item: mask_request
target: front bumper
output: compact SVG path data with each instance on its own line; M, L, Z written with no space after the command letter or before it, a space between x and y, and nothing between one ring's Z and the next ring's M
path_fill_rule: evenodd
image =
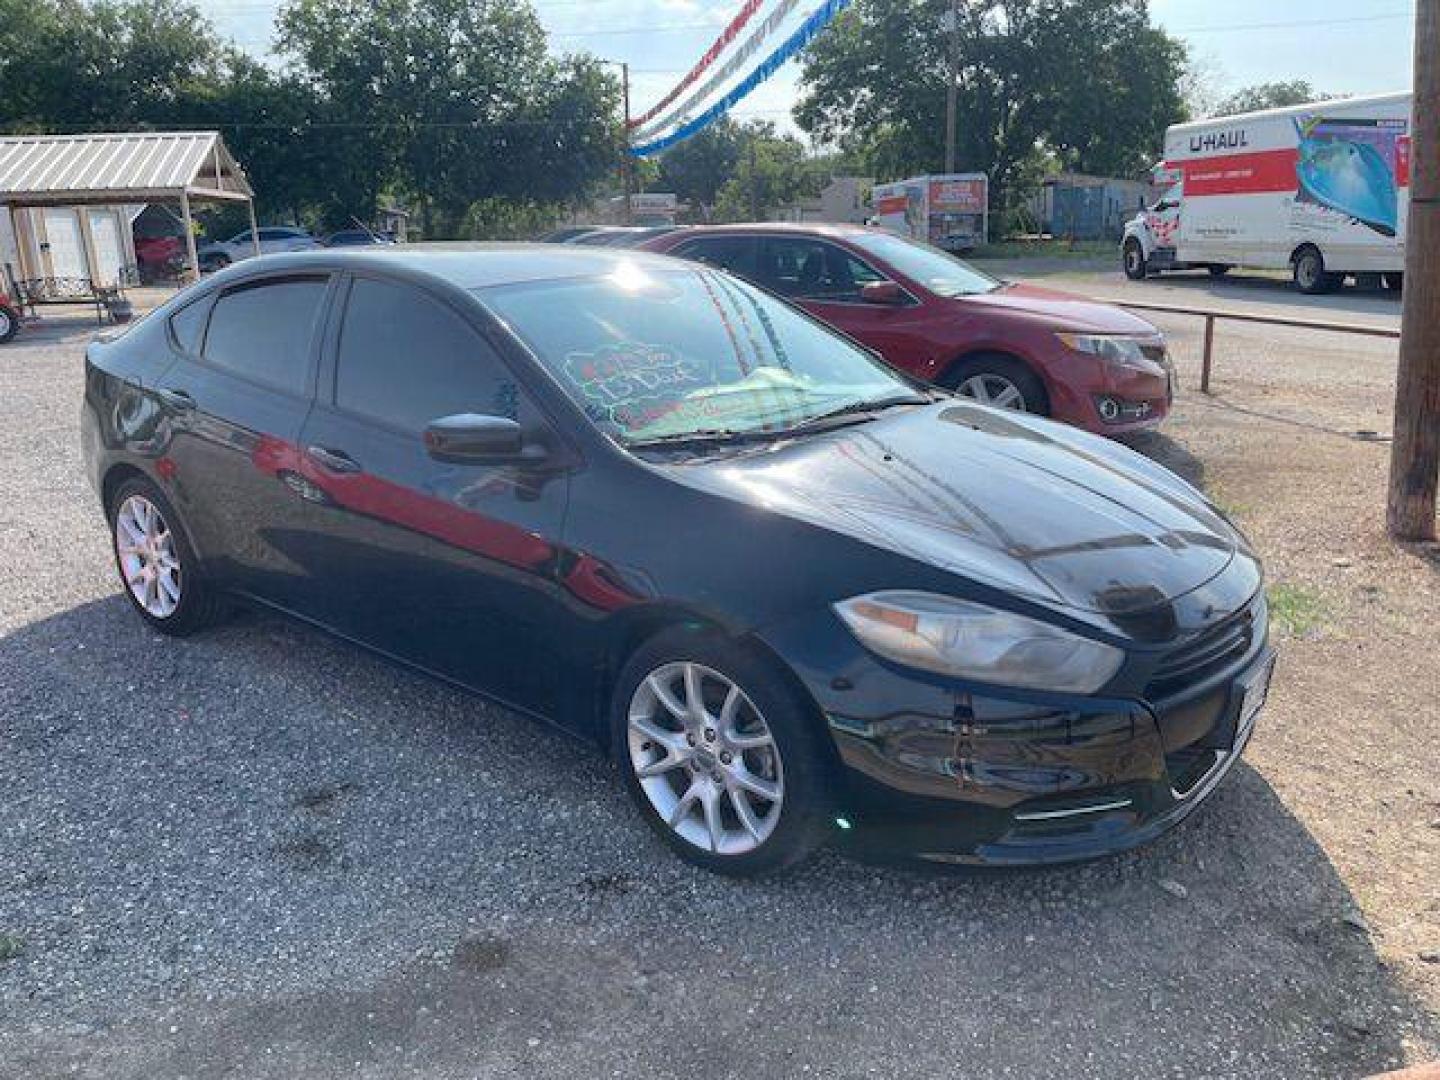
M800 642L778 643L787 655L823 705L840 765L837 811L845 823L835 837L841 846L872 857L912 856L943 863L1010 865L1062 862L1104 855L1144 844L1182 821L1221 784L1247 744L1274 659L1264 631L1264 602L1255 598L1256 632L1220 669L1207 671L1191 685L1169 688L1166 699L1082 697L968 689L953 682L896 668L831 635L816 635L809 650Z

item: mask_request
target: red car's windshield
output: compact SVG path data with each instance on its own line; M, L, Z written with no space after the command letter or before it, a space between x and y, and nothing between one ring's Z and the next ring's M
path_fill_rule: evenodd
M858 249L884 261L900 273L943 298L992 292L1001 287L1002 283L956 257L934 247L889 233L873 232L848 238Z

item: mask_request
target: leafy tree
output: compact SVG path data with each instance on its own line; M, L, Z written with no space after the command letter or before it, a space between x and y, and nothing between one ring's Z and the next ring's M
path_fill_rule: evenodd
M1307 80L1294 80L1263 83L1246 87L1223 99L1215 109L1213 115L1219 117L1332 99L1335 95L1317 92Z
M675 193L681 201L691 203L707 211L715 205L721 188L734 171L741 155L743 138L741 126L729 118L723 118L691 138L676 145L661 155L658 160L658 175L654 182L656 189Z
M530 4L504 0L391 0L373 5L357 0L291 0L279 15L279 48L310 84L331 140L337 170L325 201L327 215L371 214L382 189L397 180L418 197L427 234L456 232L470 204L481 198L557 199L593 186L601 173L613 166L619 146L617 81L592 59L549 57L544 32Z
M1166 127L1184 114L1179 85L1186 59L1182 45L1150 25L1146 0L973 0L963 6L959 27L958 123L956 133L958 169L988 172L995 206L1005 208L1044 167L1123 175L1140 172L1156 155ZM803 97L794 114L801 127L821 141L860 155L882 179L941 170L944 158L946 89L950 70L949 35L940 28L950 0L859 0L807 49L802 76Z
M723 220L763 220L770 209L792 203L812 188L811 173L807 166L805 147L795 136L778 134L772 122L753 121L738 128L740 148L732 175L718 191L716 213Z

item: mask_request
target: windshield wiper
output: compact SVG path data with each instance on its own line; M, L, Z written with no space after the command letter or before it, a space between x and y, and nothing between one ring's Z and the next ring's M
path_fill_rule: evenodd
M701 429L693 431L679 432L626 441L626 447L632 449L693 444L716 445L730 443L738 443L752 440L775 437L778 433L758 430L750 431L738 431L730 429Z
M862 399L816 415L788 428L775 433L781 437L830 426L832 422L849 417L862 416L868 418L871 414L902 405L919 405L925 403L925 399L911 396L898 396L874 400Z

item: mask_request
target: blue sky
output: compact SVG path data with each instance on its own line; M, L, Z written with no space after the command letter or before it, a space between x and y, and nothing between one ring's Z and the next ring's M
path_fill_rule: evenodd
M1349 95L1407 89L1411 82L1413 3L1396 0L1150 0L1153 20L1190 44L1206 76L1205 85L1217 98L1238 87L1258 82L1304 78L1320 89ZM632 103L637 114L659 98L705 50L739 5L739 0L533 0L557 51L588 50L601 57L631 63L633 73ZM278 0L198 0L222 34L253 54L265 55ZM735 114L740 117L760 116L788 127L788 111L795 98L795 68L793 64L755 92Z

